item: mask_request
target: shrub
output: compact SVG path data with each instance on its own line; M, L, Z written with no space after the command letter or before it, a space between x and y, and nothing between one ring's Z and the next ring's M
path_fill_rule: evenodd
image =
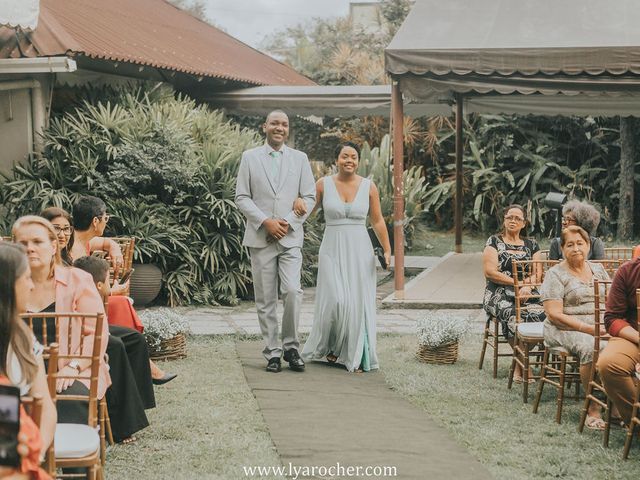
M158 264L164 274L163 293L171 305L190 303L235 303L239 295L245 295L250 278L250 265L245 251L241 244L244 219L233 203L237 170L242 150L258 145L259 139L255 133L225 121L221 112L212 111L186 98L176 97L169 91L151 96L136 92L123 94L112 102L87 103L54 119L44 135L45 149L42 157L32 157L25 166L16 165L12 179L5 178L0 184L0 227L6 232L18 216L41 211L46 206L54 205L68 209L78 196L91 193L104 199L112 216L107 235L134 235L137 239L134 257L137 262Z

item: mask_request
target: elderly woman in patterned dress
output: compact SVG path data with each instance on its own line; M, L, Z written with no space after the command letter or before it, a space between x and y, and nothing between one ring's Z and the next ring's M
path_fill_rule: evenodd
M590 377L593 357L594 336L597 328L594 321L594 280L609 280L609 276L601 264L589 262L588 257L591 245L589 234L580 226L570 226L562 230L560 243L564 260L549 269L541 287L541 297L547 317L544 324L544 340L548 347L563 347L580 360L580 379L586 391ZM585 425L590 429L603 430L606 423L601 419L600 408L595 402L591 402Z
M505 209L503 228L502 232L491 236L487 241L483 254L483 268L486 281L486 286L483 303L483 307L488 314L495 317L500 321L503 334L512 342L515 320L515 304L514 281L512 271L512 261L517 260L540 260L540 249L536 241L525 236L527 220L523 206L513 204ZM529 322L540 322L545 320L544 310L540 309L528 309L522 312L522 321ZM522 372L517 365L513 380L518 383L522 381ZM520 290L525 294L528 287L524 287ZM530 378L530 382L536 381Z

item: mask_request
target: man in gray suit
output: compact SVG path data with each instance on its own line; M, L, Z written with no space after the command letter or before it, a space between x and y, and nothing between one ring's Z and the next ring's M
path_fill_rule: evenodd
M304 371L305 366L299 354L298 321L302 297L301 280L302 255L301 251L304 235L303 224L308 215L298 216L293 212L294 201L301 196L304 200L309 213L315 204L315 182L306 153L285 146L289 131L289 119L283 111L275 110L268 115L263 125L266 141L264 145L243 152L238 175L235 199L236 204L246 217L246 224L243 245L249 247L256 304L260 327L266 345L263 353L268 362L266 370L270 372L281 372L281 356L284 351L284 357L293 371ZM278 321L276 311L278 299L278 284L284 303L284 311L282 321L282 342L278 338Z

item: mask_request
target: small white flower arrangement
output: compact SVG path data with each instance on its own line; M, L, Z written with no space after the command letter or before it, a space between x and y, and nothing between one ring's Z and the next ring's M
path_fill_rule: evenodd
M182 316L169 308L160 308L158 309L146 310L140 313L140 318L144 327L144 334L148 343L151 348L158 348L162 341L171 339L180 333L187 334L190 332L190 326L187 320Z
M453 343L458 342L463 335L468 331L469 325L469 318L441 312L435 310L426 312L422 317L417 320L417 334L420 345L430 348L436 348Z

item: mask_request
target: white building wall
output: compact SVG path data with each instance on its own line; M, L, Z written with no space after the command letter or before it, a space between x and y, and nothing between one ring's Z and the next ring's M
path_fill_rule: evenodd
M33 151L32 113L31 94L31 89L21 89L17 90L0 91L0 172L4 174L9 173L15 163L24 161L29 153Z

